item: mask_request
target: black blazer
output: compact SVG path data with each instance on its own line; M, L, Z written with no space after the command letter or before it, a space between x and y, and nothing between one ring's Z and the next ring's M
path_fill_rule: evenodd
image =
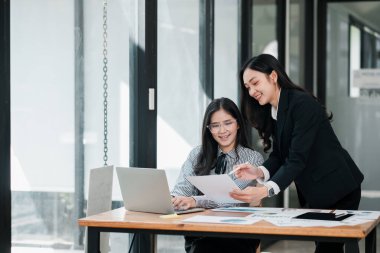
M325 109L311 96L304 92L282 88L280 96L277 118L275 125L273 136L273 150L268 159L263 164L270 172L271 180L278 184L282 191L294 181L297 188L299 200L302 207L306 204L312 208L328 208L348 194L359 187L364 177L346 150L343 149L335 134L327 117Z

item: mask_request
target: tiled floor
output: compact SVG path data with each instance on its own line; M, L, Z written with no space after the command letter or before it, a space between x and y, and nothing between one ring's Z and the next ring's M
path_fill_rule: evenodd
M296 241L279 241L267 248L262 250L261 253L289 253L301 253L314 252L314 242Z
M314 242L300 241L292 241L287 240L283 241L279 241L272 245L262 250L261 253L309 253L307 252L313 253L315 248ZM380 228L378 227L376 232L377 234L377 239L376 243L377 247L377 252L380 252ZM360 252L365 252L365 246L364 241L366 240L361 240L359 243Z

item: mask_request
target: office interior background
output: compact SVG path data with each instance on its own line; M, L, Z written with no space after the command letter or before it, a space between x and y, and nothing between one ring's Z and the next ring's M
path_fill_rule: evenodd
M352 82L354 69L380 69L380 1L282 0L208 0L53 0L5 0L0 3L0 100L1 104L0 113L0 252L25 252L42 252L37 249L49 249L53 252L68 251L83 251L84 230L77 225L77 219L85 216L89 169L104 166L104 145L106 136L108 165L166 169L170 187L174 185L178 173L190 150L200 143L200 130L205 108L214 97L228 97L239 104L238 70L245 60L260 53L274 54L284 65L293 81L315 94L334 115L333 126L342 144L349 152L364 174L360 210L380 210L379 160L380 126L380 82L372 87L358 87ZM182 252L184 239L180 236L157 236L157 252ZM265 201L263 205L298 207L295 190L291 185L286 192L269 201ZM129 236L111 233L111 252L127 252ZM112 208L123 206L116 176L113 183ZM251 131L251 145L264 154L256 131ZM103 104L107 105L106 122Z

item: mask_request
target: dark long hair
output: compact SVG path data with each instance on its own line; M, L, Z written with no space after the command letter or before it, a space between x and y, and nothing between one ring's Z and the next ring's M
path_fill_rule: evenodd
M274 71L278 74L277 82L280 88L293 89L308 93L315 99L318 100L315 96L299 86L293 83L286 73L283 67L280 63L274 56L267 54L261 54L248 60L243 66L240 71L239 76L241 91L241 108L243 116L252 126L258 130L259 136L263 139L264 145L264 151L267 152L271 147L271 137L273 133L274 122L271 116L271 106L269 103L265 105L261 106L258 101L251 97L244 85L243 75L245 70L249 68L263 73L269 76ZM328 117L330 121L332 118L332 113Z
M223 98L214 99L208 106L205 112L203 121L202 130L202 141L201 150L198 157L197 163L194 169L196 175L209 175L211 170L215 165L217 157L218 144L207 127L210 123L212 115L216 112L222 109L232 116L236 120L239 127L237 131L235 146L235 149L239 144L244 147L249 147L247 135L246 130L246 125L242 116L236 104L231 100L227 98Z

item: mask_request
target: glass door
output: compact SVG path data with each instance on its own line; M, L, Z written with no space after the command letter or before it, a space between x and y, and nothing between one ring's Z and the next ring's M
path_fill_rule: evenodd
M348 2L327 3L326 46L326 106L334 115L332 125L342 144L349 152L365 176L362 186L362 197L360 209L380 210L380 187L378 181L380 174L378 163L380 135L380 19L380 1L352 1Z

